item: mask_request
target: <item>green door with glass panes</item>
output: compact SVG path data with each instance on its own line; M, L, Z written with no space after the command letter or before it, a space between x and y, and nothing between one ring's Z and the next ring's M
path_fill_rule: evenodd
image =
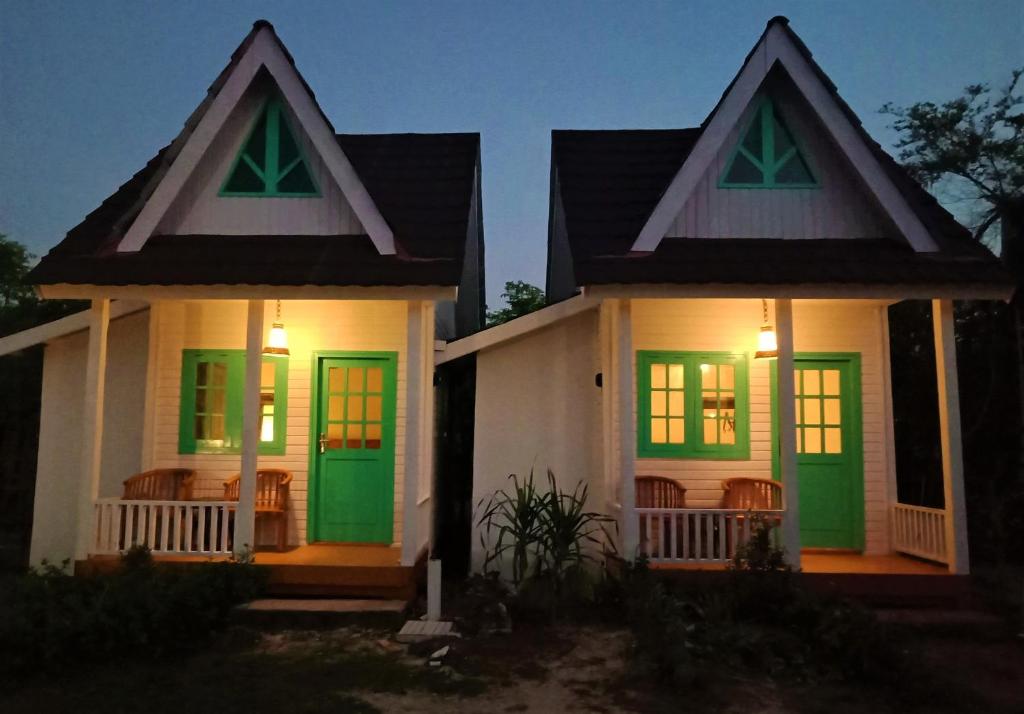
M396 379L396 357L390 353L363 353L353 356L317 356L312 446L314 473L311 495L311 540L354 543L391 543L393 539Z
M861 416L860 355L843 353L809 354L798 353L795 357L794 390L801 547L808 548L862 549L864 534L863 449Z

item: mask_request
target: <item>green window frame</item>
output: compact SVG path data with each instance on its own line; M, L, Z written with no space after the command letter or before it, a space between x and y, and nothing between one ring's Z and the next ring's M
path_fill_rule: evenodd
M820 187L800 142L793 134L771 100L766 97L760 100L722 172L718 184L719 188L803 189Z
M245 379L245 350L185 349L182 355L181 390L179 430L179 454L236 454L241 452L242 417ZM260 393L260 455L284 455L286 446L288 369L288 358L281 356L263 356L262 361Z
M321 196L305 155L288 118L283 102L278 98L271 98L263 106L232 164L218 195L224 197L317 197Z
M637 386L637 456L643 458L677 458L743 460L750 457L749 358L745 353L714 352L639 351L636 356Z

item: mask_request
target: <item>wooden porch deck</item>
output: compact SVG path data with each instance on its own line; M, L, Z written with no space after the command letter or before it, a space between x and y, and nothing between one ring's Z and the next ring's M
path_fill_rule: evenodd
M267 594L277 596L350 597L412 600L425 568L426 553L422 554L413 567L400 565L400 547L385 545L319 543L296 547L280 552L263 550L254 554L254 563L268 571ZM76 562L75 573L86 574L106 571L116 566L120 556L103 555ZM181 555L155 555L153 560L159 564L184 565L228 560L227 556Z
M945 566L906 556L893 554L867 556L854 553L807 552L802 554L802 571L796 575L807 587L818 592L835 594L859 600L873 606L918 608L925 607L961 608L967 606L970 600L969 576L953 575ZM651 568L672 581L691 582L696 578L725 576L726 565L722 563L652 564Z

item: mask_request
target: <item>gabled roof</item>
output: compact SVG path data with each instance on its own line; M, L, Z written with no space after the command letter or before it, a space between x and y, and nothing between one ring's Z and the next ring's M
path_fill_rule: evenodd
M918 251L900 234L887 239L803 239L665 238L666 215L671 223L688 194L676 192L680 177L700 150L706 163L708 147L700 144L743 74L743 68L700 128L658 130L552 131L552 201L561 200L576 286L642 283L764 285L821 284L903 284L923 286L952 285L996 285L1007 294L1013 281L992 255L872 139L783 17L772 18L765 34L777 27L811 66L879 169L938 250ZM644 248L637 247L656 222L658 238ZM743 63L746 69L762 46L764 35Z
M479 181L479 134L337 134L268 21L257 21L175 139L91 213L42 259L28 277L33 284L126 285L403 285L457 285L461 273L474 187ZM215 132L219 123L259 72L269 72L285 96L305 103L313 116L303 127L325 160L367 233L345 236L194 236L153 234L161 214L155 203L167 204L174 194L158 195L173 178L181 185ZM350 173L339 178L336 168Z
M138 202L139 196L159 166L164 149L75 228L42 259L27 279L34 284L155 285L199 285L230 284L299 286L304 285L457 285L461 272L479 149L479 134L437 134L336 135L336 141L343 147L397 236L402 250L398 255L380 255L367 235L341 236L227 236L155 235L137 252L117 252L117 226Z

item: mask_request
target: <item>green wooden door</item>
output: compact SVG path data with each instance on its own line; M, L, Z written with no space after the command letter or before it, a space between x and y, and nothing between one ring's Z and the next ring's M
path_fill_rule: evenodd
M805 548L862 549L864 536L863 448L861 416L860 355L844 354L798 355L795 359L794 387L801 546ZM777 393L773 388L773 405Z
M318 359L314 438L315 493L314 498L314 540L359 543L392 543L393 532L396 373L394 356L367 356L354 357L322 357Z

